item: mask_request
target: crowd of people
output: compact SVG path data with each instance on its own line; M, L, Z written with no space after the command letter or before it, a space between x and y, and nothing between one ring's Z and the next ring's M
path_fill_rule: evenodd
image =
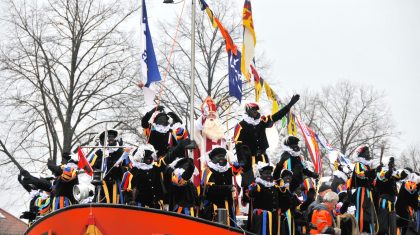
M63 153L60 165L48 160L48 168L55 176L47 178L35 177L25 171L20 172L18 180L31 195L30 210L23 213L22 217L31 221L61 208L74 204L95 202L121 204L165 210L214 221L222 208L227 212L227 226L238 227L239 208L247 206L247 223L241 228L259 234L280 234L284 235L307 234L419 234L418 214L420 201L419 190L419 173L407 168L398 170L392 157L387 165L373 166L368 145L363 145L355 150L354 166L338 159L334 163L334 172L329 181L319 182L320 175L312 170L304 160L297 136L287 136L282 142L282 149L272 157L266 151L269 146L265 130L284 117L299 99L299 95L294 95L286 106L274 114L265 116L261 115L258 103L246 103L242 120L236 125L233 137L226 138L218 116L216 104L209 96L201 106L201 115L196 121L192 138L177 115L172 112L166 112L164 107L158 106L146 113L141 122L148 142L132 149L124 147L117 130L109 130L98 135L97 147L86 158L95 172L102 172L103 179L90 194L82 198L75 197L73 189L79 184L78 174L85 174L78 166L77 161L70 153Z

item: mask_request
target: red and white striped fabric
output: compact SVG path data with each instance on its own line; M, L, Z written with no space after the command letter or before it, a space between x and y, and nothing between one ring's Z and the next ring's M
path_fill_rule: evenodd
M321 156L315 132L309 128L306 124L302 122L298 116L295 116L297 122L302 132L302 134L305 140L305 142L311 156L313 164L314 164L315 170L316 173L320 173L320 172L322 168L322 163Z

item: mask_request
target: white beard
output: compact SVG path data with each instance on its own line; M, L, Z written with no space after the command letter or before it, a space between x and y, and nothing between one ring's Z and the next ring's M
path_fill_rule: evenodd
M204 123L202 133L203 131L204 136L212 140L213 141L217 141L223 138L224 138L224 133L220 124L219 119L206 119Z

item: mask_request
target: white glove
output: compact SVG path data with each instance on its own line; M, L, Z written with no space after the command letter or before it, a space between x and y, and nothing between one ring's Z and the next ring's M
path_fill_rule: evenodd
M339 228L334 228L334 234L337 235L341 235L341 229Z
M356 207L354 206L350 206L349 208L348 206L347 213L350 214L354 214L356 210Z

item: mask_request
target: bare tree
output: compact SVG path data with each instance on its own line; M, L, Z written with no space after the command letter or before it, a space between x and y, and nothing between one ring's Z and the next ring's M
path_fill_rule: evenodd
M389 138L395 134L394 127L390 118L390 112L384 101L384 95L378 92L371 86L353 84L348 81L344 81L336 84L325 87L318 96L317 103L319 115L319 119L314 122L314 126L318 133L330 141L331 145L336 146L344 155L351 155L356 148L361 144L368 144L371 148L373 155L379 157L382 148L386 148Z
M5 88L1 97L4 107L11 112L7 120L10 125L15 125L16 129L12 130L14 138L9 140L13 152L24 152L31 148L37 147L39 156L47 156L55 161L60 152L68 152L94 129L103 128L104 124L119 125L124 122L115 117L122 109L115 108L131 91L134 71L134 60L130 52L132 48L128 34L121 29L121 24L137 10L133 7L127 7L116 1L105 2L90 0L51 0L44 4L10 0L7 20L8 26L8 40L1 49L0 59L2 76L1 81ZM7 147L7 143L3 142L3 152Z
M402 153L402 155L398 158L398 165L401 167L408 167L412 169L412 170L416 172L420 172L420 163L419 165L420 159L420 150L418 146L414 145L409 145Z

